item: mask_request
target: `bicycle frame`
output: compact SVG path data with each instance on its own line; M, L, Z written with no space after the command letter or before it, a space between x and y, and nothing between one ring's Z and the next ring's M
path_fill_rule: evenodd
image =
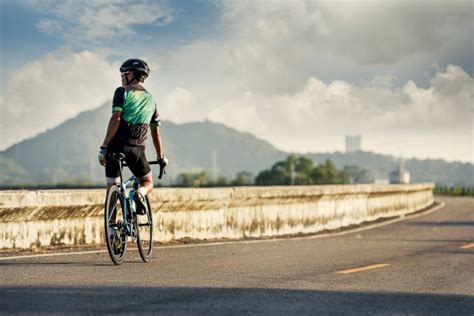
M139 188L139 181L135 176L131 176L127 181L123 181L123 176L122 172L125 165L122 159L118 159L119 167L120 191L122 200L123 210L123 222L125 225L126 232L128 236L133 236L132 231L131 224L133 224L133 216L130 216L131 220L127 221L128 213L135 209L134 204L133 196L135 191ZM129 193L127 198L126 192L126 188L132 182L133 186ZM161 179L164 173L166 173L163 167L160 166L160 173L158 178ZM150 161L149 164L152 165L159 164L158 161Z
M131 226L133 220L133 216L129 216L132 220L130 222L127 220L129 211L131 213L134 208L134 202L133 198L134 192L138 189L139 185L138 179L134 176L132 176L127 180L123 182L122 168L123 170L123 162L119 159L119 167L120 189L123 208L123 222L125 225L127 235L132 235L132 231ZM132 182L133 186L132 189L128 192L128 196L127 198L126 191L127 186Z
M123 167L128 165L124 160L126 156L122 153L115 153L110 155L110 158L118 162L119 166L119 182L115 186L111 186L107 194L104 217L105 227L105 237L109 254L114 264L119 265L122 263L126 250L129 237L137 241L138 250L141 257L144 262L148 262L151 258L153 239L153 223L151 209L149 201L146 196L145 199L147 204L145 214L139 214L147 216L147 221L143 223L143 219L138 219L138 214L135 213L136 207L134 200L134 195L139 188L141 182L134 175L124 181L123 176ZM165 171L166 161L153 161L148 164L156 164L160 165L160 173L158 178L161 179ZM122 207L122 220L117 220L117 208L119 201ZM127 194L127 188L131 183L132 187ZM145 230L143 233L141 227ZM148 242L146 238L148 234ZM146 231L148 226L148 233Z

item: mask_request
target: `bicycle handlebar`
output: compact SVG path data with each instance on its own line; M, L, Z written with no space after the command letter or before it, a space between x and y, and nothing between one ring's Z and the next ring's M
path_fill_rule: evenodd
M158 161L148 161L149 165L160 165L160 172L158 178L158 179L162 179L163 175L166 174L165 167L167 166L163 167ZM122 161L122 166L128 166L126 162L124 161Z
M160 165L160 172L158 178L158 179L162 179L163 175L166 174L165 167L167 166L163 166L157 161L150 161L149 164L152 165L156 164Z
M128 166L126 162L124 161L125 157L126 156L122 153L116 154L118 153L114 153L110 155L112 159L118 161L122 161L122 166ZM162 179L163 175L167 173L166 172L165 169L166 165L164 166L157 161L151 161L147 162L151 165L155 165L156 164L160 165L160 172L158 178L158 179Z

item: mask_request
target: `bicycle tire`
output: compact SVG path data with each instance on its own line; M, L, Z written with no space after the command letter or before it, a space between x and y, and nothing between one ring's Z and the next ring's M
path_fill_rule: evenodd
M144 262L149 262L151 258L152 254L153 240L154 235L153 222L153 218L151 209L149 201L147 196L145 196L147 205L147 209L146 214L142 215L135 215L136 235L137 244L140 256Z
M122 198L120 190L118 186L112 186L107 193L104 215L104 220L105 236L108 252L113 263L116 265L122 264L127 248L126 236L124 236L123 225L122 217L123 219L123 211Z

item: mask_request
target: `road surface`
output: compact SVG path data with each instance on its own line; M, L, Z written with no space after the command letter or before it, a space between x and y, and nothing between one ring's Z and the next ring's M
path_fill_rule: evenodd
M21 257L5 254L0 259L0 314L44 313L129 314L264 314L299 315L303 314L474 315L474 198L442 198L446 205L436 212L382 226L335 236L256 241L157 247L152 262L143 264L135 250L128 252L123 266L113 266L105 250L56 255Z

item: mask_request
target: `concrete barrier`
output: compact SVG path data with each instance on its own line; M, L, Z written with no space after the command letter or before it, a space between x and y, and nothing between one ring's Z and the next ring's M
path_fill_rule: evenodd
M154 215L155 241L164 242L186 238L203 240L227 238L232 239L266 237L299 234L308 234L410 213L427 207L433 203L432 184L414 184L412 185L346 185L255 187L181 189L171 188L163 188L155 189L150 198ZM47 191L0 191L0 248L30 248L61 245L104 244L103 206L105 198L105 190L49 190Z

